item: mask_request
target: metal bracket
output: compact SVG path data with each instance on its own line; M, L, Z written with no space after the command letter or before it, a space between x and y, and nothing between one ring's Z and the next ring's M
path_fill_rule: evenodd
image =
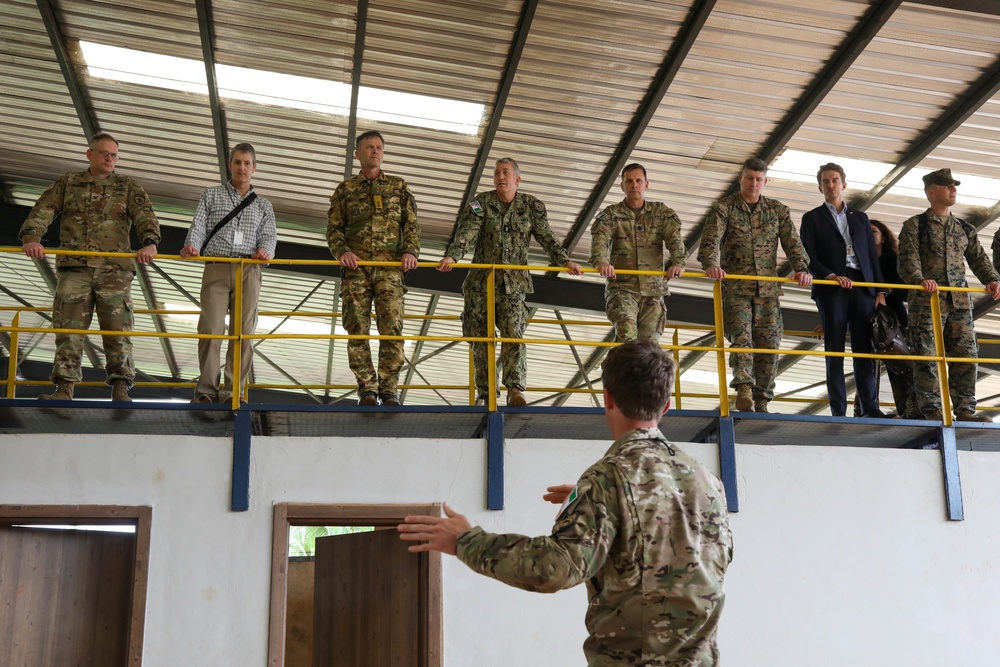
M738 485L735 450L735 440L734 417L719 417L718 426L718 438L720 473L726 495L728 512L739 513Z
M940 448L943 468L947 517L951 521L964 521L964 508L957 450L956 433L954 428L942 426L939 430L940 438Z
M504 417L502 412L494 411L488 413L487 454L487 509L492 510L504 510Z
M234 415L233 452L231 497L231 511L238 512L248 511L249 507L252 428L252 411L246 406L242 406Z

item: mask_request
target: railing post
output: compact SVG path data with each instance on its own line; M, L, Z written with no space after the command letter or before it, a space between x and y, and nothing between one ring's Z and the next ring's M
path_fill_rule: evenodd
M7 391L6 395L9 400L15 398L16 384L16 370L18 366L18 343L19 333L17 330L20 325L20 317L21 311L17 310L12 319L12 326L13 330L10 337L10 352L8 362L7 387Z
M931 307L932 321L934 328L935 354L938 358L936 362L938 370L939 390L941 396L943 425L948 427L953 425L951 402L948 382L947 365L945 358L945 351L939 299L940 291L935 291L931 296Z
M241 347L243 334L242 329L242 290L243 286L242 282L244 262L241 258L236 267L235 290L235 310L230 315L231 327L234 337L229 344L233 346L233 382L231 402L231 407L234 411L239 409L241 396L243 391L241 367L243 361L241 357Z
M673 403L676 409L682 409L680 361L679 351L676 347L672 350L675 363L675 382L674 397L675 399ZM674 346L679 345L679 335L678 330L675 326L672 339Z
M713 302L715 314L715 327L717 354L717 364L719 380L720 412L720 417L729 417L728 393L726 381L725 340L723 321L722 296L722 280L716 280L713 287Z
M497 408L496 363L495 301L495 265L490 270L487 286L487 326L489 342L487 344L487 359L488 389L489 393L488 402L489 410L494 412Z
M471 406L475 405L476 397L475 372L474 355L472 345L471 343L468 348L469 393L469 405Z

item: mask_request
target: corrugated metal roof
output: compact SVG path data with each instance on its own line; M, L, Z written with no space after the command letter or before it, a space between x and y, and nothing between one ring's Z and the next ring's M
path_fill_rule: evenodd
M425 260L441 257L472 178L474 191L492 190L492 164L507 154L520 162L524 191L543 198L557 239L567 238L632 124L696 3L685 0L647 2L539 1L505 105L498 112L497 95L525 7L521 1L372 0L368 6L360 85L484 104L480 133L471 135L358 119L358 130L379 129L386 137L385 171L407 179L418 201ZM666 202L679 213L686 236L693 232L716 198L731 188L740 164L767 145L831 60L843 55L872 4L860 0L718 1L628 158L646 165L651 183L648 198ZM1000 13L986 15L935 3L903 2L783 147L827 156L895 163L907 158L940 117L974 94L977 80L997 65ZM88 74L77 39L200 60L203 45L194 2L135 0L112 3L57 0L52 3L71 61L97 124L122 140L121 172L137 177L150 194L164 224L185 228L202 189L221 181L208 96L95 78ZM15 203L30 204L55 177L85 167L83 130L38 7L31 0L1 0L0 87L0 181ZM329 196L346 171L348 117L221 98L228 145L250 140L258 150L257 190L273 202L283 241L323 246ZM219 64L351 83L358 10L355 2L217 0L211 3L213 54ZM961 174L1000 179L1000 98L979 105L954 131L938 137L916 169L950 168ZM331 382L352 386L344 342L261 342L255 372L257 382L326 383L328 357ZM335 283L273 267L267 271L260 310L336 310ZM468 346L431 342L408 345L407 356L420 352L412 383L467 383ZM577 358L566 346L529 346L529 382L536 386L564 386L580 373ZM183 304L200 292L200 265L162 259L150 273L159 302ZM0 252L0 281L30 303L48 306L51 290L25 257ZM764 193L788 204L794 221L822 201L815 184L773 178ZM927 205L920 199L887 193L867 211L894 228ZM411 291L406 300L409 315L459 315L462 297ZM159 339L136 337L136 357L143 372L169 374ZM600 340L610 331L601 314L561 312L562 317L593 320L599 326L566 325L574 340ZM792 365L779 380L807 386L822 379L822 361L809 358ZM407 403L466 402L468 390L413 390ZM171 347L186 378L197 373L195 341L172 340ZM672 283L675 294L709 296L709 282L689 277ZM807 291L791 288L781 302L788 309L815 312ZM531 324L527 337L565 338L558 324ZM442 335L461 335L457 321L433 320L427 330ZM981 332L1000 335L1000 316L990 313L976 323ZM31 352L31 359L51 360L53 341L46 335ZM693 378L716 372L711 353L692 366ZM589 255L590 235L584 232L572 255L583 260ZM193 322L168 316L169 331L194 331ZM987 247L1000 224L991 218L979 236ZM980 395L1000 394L1000 380L980 382ZM683 407L715 407L715 398L690 398ZM425 320L409 319L404 333L418 335ZM960 205L955 213L980 219L984 211ZM592 405L587 394L572 394L567 405ZM472 174L480 149L489 157L481 173ZM601 206L622 199L615 182ZM484 147L487 126L496 121L496 138ZM149 316L137 317L138 330L153 330ZM564 278L569 291L574 281L599 282L597 277ZM541 307L536 318L556 319L553 309ZM592 357L592 347L576 350L583 363ZM715 392L693 380L687 391ZM531 261L547 264L544 254L534 247ZM667 305L672 320L686 316ZM785 349L803 341L789 336ZM0 305L16 303L0 293Z

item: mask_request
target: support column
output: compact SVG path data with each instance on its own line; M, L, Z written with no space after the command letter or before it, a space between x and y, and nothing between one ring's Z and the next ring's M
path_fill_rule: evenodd
M490 411L487 417L487 506L488 510L502 510L504 506L504 420L502 412Z
M738 486L735 450L735 441L734 420L732 416L720 417L718 431L719 440L718 444L719 448L720 473L727 499L727 507L730 513L739 512Z
M252 426L252 411L244 405L234 412L233 457L231 495L231 511L241 512L249 510L249 495L251 456Z

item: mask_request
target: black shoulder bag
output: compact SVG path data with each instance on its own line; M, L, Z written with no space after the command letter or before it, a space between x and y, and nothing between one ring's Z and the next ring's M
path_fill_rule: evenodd
M875 309L871 320L873 349L876 353L884 355L909 355L910 351L906 342L905 337L894 311L884 304L880 304ZM881 360L889 370L896 374L903 373L915 366L915 360L886 358Z
M248 206L256 200L257 196L256 191L251 191L237 206L218 222L208 235L199 250L199 255L203 252L205 248L214 236L229 222Z

